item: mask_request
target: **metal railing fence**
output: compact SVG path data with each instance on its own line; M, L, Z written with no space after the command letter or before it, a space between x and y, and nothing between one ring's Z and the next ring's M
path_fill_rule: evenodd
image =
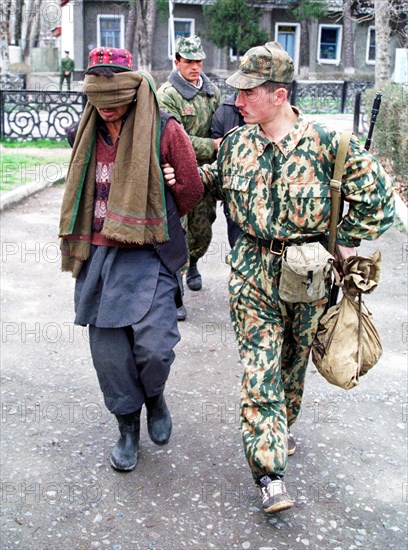
M67 128L79 121L87 98L82 93L74 92L48 91L20 90L0 90L0 138L14 140L30 140L49 139L60 140L65 139Z
M80 92L72 92L49 90L40 91L36 90L28 90L2 89L0 93L0 138L14 140L65 139L67 128L79 121L87 98ZM295 81L292 92L291 103L297 106L303 113L326 114L349 113L355 114L361 93L373 84L365 82L319 81ZM210 77L220 89L224 99L232 93L232 89L226 85L225 80L212 76Z

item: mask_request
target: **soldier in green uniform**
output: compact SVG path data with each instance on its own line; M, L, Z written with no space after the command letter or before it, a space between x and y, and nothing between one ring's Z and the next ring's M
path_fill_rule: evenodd
M65 79L66 80L68 92L71 88L71 82L72 74L74 70L75 66L74 60L68 56L70 52L67 49L65 52L65 57L61 60L60 73L60 90L62 90Z
M200 38L196 36L190 37L179 37L176 43L175 63L176 69L171 72L167 80L158 90L159 105L165 111L173 115L181 122L190 138L195 152L198 164L210 163L214 160L221 139L211 139L211 133L210 129L212 117L220 103L220 91L203 72L203 61L206 56L202 47ZM197 267L198 259L204 256L210 244L212 236L212 231L211 227L216 217L216 201L208 193L188 215L187 222L187 239L190 253L189 266L186 277L187 284L191 290L197 291L202 288L202 279Z
M330 182L341 133L308 120L288 101L294 70L292 60L277 42L270 42L262 46L251 48L242 59L239 69L226 82L238 90L236 104L247 125L233 131L221 143L216 161L212 164L201 167L203 181L218 200L226 201L231 219L244 230L227 258L231 271L229 286L231 315L244 370L241 392L241 426L245 452L255 482L261 489L262 509L267 513L274 513L294 506L282 480L287 466L287 456L295 452L295 439L289 430L299 414L309 353L328 299L330 281L326 279L322 297L312 302L297 301L290 303L279 296L282 257L288 245L316 241L327 242L330 218ZM394 210L392 181L375 158L362 147L356 137L352 136L345 162L342 191L349 207L338 228L336 247L339 262L354 254L362 239L374 240L393 224ZM165 178L172 178L170 170Z

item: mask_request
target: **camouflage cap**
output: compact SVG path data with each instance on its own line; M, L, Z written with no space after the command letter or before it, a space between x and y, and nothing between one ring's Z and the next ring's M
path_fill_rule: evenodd
M269 42L262 46L257 46L248 50L240 62L239 70L226 80L227 84L238 89L250 89L260 85L268 81L283 83L292 83L294 74L294 66L293 61L286 51L282 47L280 43L276 42Z
M201 44L201 40L198 36L194 35L189 37L178 37L176 43L176 52L182 57L189 60L202 60L206 58L206 54L205 54Z

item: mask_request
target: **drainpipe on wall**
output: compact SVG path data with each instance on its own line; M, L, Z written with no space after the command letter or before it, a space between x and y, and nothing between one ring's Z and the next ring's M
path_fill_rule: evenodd
M169 26L170 40L172 59L172 65L174 69L175 49L175 39L174 24L173 9L174 5L172 0L169 0Z

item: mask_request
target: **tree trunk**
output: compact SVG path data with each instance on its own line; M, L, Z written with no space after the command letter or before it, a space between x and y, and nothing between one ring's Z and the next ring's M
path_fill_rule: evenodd
M3 0L0 6L0 34L2 41L6 40L9 45L11 44L11 37L10 18L11 14L12 0Z
M128 18L127 21L125 37L125 48L133 54L134 41L135 37L136 15L136 11L134 1L131 0L129 4Z
M310 51L309 44L309 19L305 19L300 22L300 39L301 45L299 55L299 75L300 79L307 79L309 72L309 55Z
M135 30L137 54L138 58L137 67L139 69L151 70L151 66L152 44L155 21L156 9L156 0L136 0L136 26Z
M31 0L31 2L26 5L25 15L27 22L26 26L24 43L23 52L23 63L29 66L31 47L32 49L37 27L39 32L39 28L41 24L41 8L42 0Z
M24 0L16 0L15 24L14 29L14 43L17 45L21 46L22 34L23 11L24 7Z
M22 53L23 63L28 65L29 61L31 42L31 34L33 25L35 18L35 0L28 0L25 6L24 15L26 22L25 30L24 34L23 43L23 49Z
M390 82L391 78L391 67L390 44L390 7L386 0L374 0L375 20L376 46L375 85L377 90L381 90L384 86Z
M3 63L2 68L3 73L7 74L9 71L9 51L8 47L11 42L10 29L10 20L11 0L7 0L0 5L0 49Z
M317 78L317 55L316 57L318 46L318 21L315 17L311 17L307 19L308 24L309 40L308 39L309 57L309 64L308 71L309 77L312 72L312 78L315 79ZM303 47L303 40L302 42L301 42Z
M42 10L41 9L43 0L36 0L36 10L35 19L32 30L30 40L30 49L33 47L38 47L40 39L41 27L42 20L41 15Z
M350 0L343 0L343 18L344 38L343 49L344 71L347 74L354 74L355 70L354 55L354 42L353 23L351 13L351 5Z

